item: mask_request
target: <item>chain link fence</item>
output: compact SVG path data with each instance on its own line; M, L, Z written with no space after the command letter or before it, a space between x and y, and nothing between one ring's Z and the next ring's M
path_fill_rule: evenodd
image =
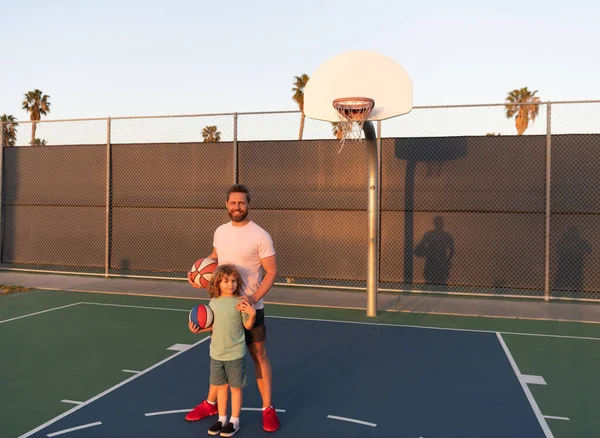
M272 234L278 255L279 283L325 287L366 288L368 235L367 224L367 165L363 141L348 140L341 149L333 124L303 118L299 111L51 121L19 122L15 132L3 128L1 268L9 269L182 279L194 260L211 253L213 230L228 219L224 205L226 189L237 181L252 189L252 218ZM600 192L596 176L600 163L600 137L594 121L600 120L600 102L540 103L536 121L530 121L524 135L516 135L515 120L506 118L504 104L414 108L408 115L380 122L380 176L381 180L379 290L590 300L600 300L600 234Z

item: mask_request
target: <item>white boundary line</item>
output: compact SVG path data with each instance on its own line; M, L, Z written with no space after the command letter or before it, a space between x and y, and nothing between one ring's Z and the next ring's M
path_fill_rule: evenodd
M328 414L327 418L337 420L345 421L355 423L372 427L376 427L377 425L378 424L363 421L344 417L329 415Z
M62 309L78 305L83 304L82 302L76 302L78 303L74 303L63 306L48 309L41 311L28 314L17 317L12 318L5 320L0 321L0 324L28 317L37 315L48 312Z
M521 374L519 378L525 383L527 384L546 385L548 385L547 384L543 376L531 375L527 375Z
M521 374L517 365L509 350L500 333L496 333L499 341L508 359L529 402L539 422L541 427L545 434L546 438L554 438L554 437L529 388L522 378L520 378Z
M63 403L65 403L78 405L84 402L71 400L65 399L64 399L60 401Z
M564 335L559 335L536 333L511 332L475 329L464 329L444 327L436 327L413 325L400 324L378 323L351 321L332 320L315 318L306 318L268 315L267 318L325 322L364 325L398 327L436 330L438 330L484 333L510 335L557 338L562 339L587 340L600 341L600 337L584 337ZM159 307L139 306L119 304L91 302L84 301L43 311L21 316L0 322L1 323L10 321L47 312L81 304L86 305L132 308L138 309L157 310L184 312L189 312L188 309L165 308Z
M19 438L26 438L63 418L88 405L94 401L99 399L109 393L130 382L144 374L160 366L185 352L182 351L174 354L157 363L141 372L129 378L110 388L81 404L52 419L32 430L20 436ZM192 345L195 346L194 347L210 339L208 336Z
M260 411L264 410L262 408L246 407L242 407L241 410L244 411ZM276 413L277 412L285 413L287 411L284 409L275 409Z
M566 417L551 416L545 415L544 414L544 418L557 420L570 421L570 418Z
M52 437L79 430L100 425L102 425L102 422L97 421L99 422L90 423L71 428L62 430L63 431L58 431L53 433L47 434L48 437Z
M582 337L563 335L542 334L536 333L508 332L474 329L465 329L442 327L436 327L413 325L382 323L361 322L357 321L349 321L333 320L313 318L304 318L296 317L278 316L266 315L266 318L281 319L286 319L306 321L328 322L362 325L394 327L425 329L467 332L496 334L499 333L504 334L526 336L543 337L562 338L566 339L587 340L600 341L600 337Z
M177 343L167 348L167 350L174 351L186 351L193 347L193 345L189 344L185 344Z
M87 302L82 302L78 304L93 305L100 306L117 307L130 308L150 310L174 311L183 312L188 312L191 310L187 309L165 308L161 307L139 306L131 305L117 304L109 303Z
M192 410L192 408L187 408L189 409L172 410L166 411L162 411L146 413L145 412L144 416L149 417L154 416L174 414L186 413ZM242 407L241 410L244 411L262 411L262 408L248 408ZM287 411L284 409L276 409L276 412L281 412L285 413Z
M166 411L162 411L156 412L146 413L143 415L147 417L163 415L174 414L186 413L192 410L194 408L191 408L187 409L174 410Z

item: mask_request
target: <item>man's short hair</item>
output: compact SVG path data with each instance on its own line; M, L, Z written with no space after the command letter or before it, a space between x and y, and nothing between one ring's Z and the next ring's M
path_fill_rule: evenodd
M231 193L244 193L246 194L247 202L250 203L250 192L248 188L244 185L240 184L233 184L229 189L227 195L227 200L229 200L229 197Z

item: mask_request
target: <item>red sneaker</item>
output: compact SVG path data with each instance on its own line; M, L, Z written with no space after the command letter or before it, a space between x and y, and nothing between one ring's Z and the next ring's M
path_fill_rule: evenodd
M280 423L277 416L275 409L273 407L269 407L262 411L263 418L262 421L263 429L267 432L274 432L278 430L280 426Z
M200 420L209 416L217 415L218 412L216 403L215 405L210 404L207 400L204 400L194 408L194 409L187 413L185 419L188 421L195 421Z

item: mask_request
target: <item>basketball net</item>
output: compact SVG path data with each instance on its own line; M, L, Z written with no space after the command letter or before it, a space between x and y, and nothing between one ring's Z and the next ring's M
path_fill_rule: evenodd
M352 97L348 98L341 98L333 100L333 106L337 113L339 118L337 127L341 132L341 147L338 153L343 149L345 140L350 139L352 140L361 138L364 123L371 112L375 103L373 99L361 97Z

